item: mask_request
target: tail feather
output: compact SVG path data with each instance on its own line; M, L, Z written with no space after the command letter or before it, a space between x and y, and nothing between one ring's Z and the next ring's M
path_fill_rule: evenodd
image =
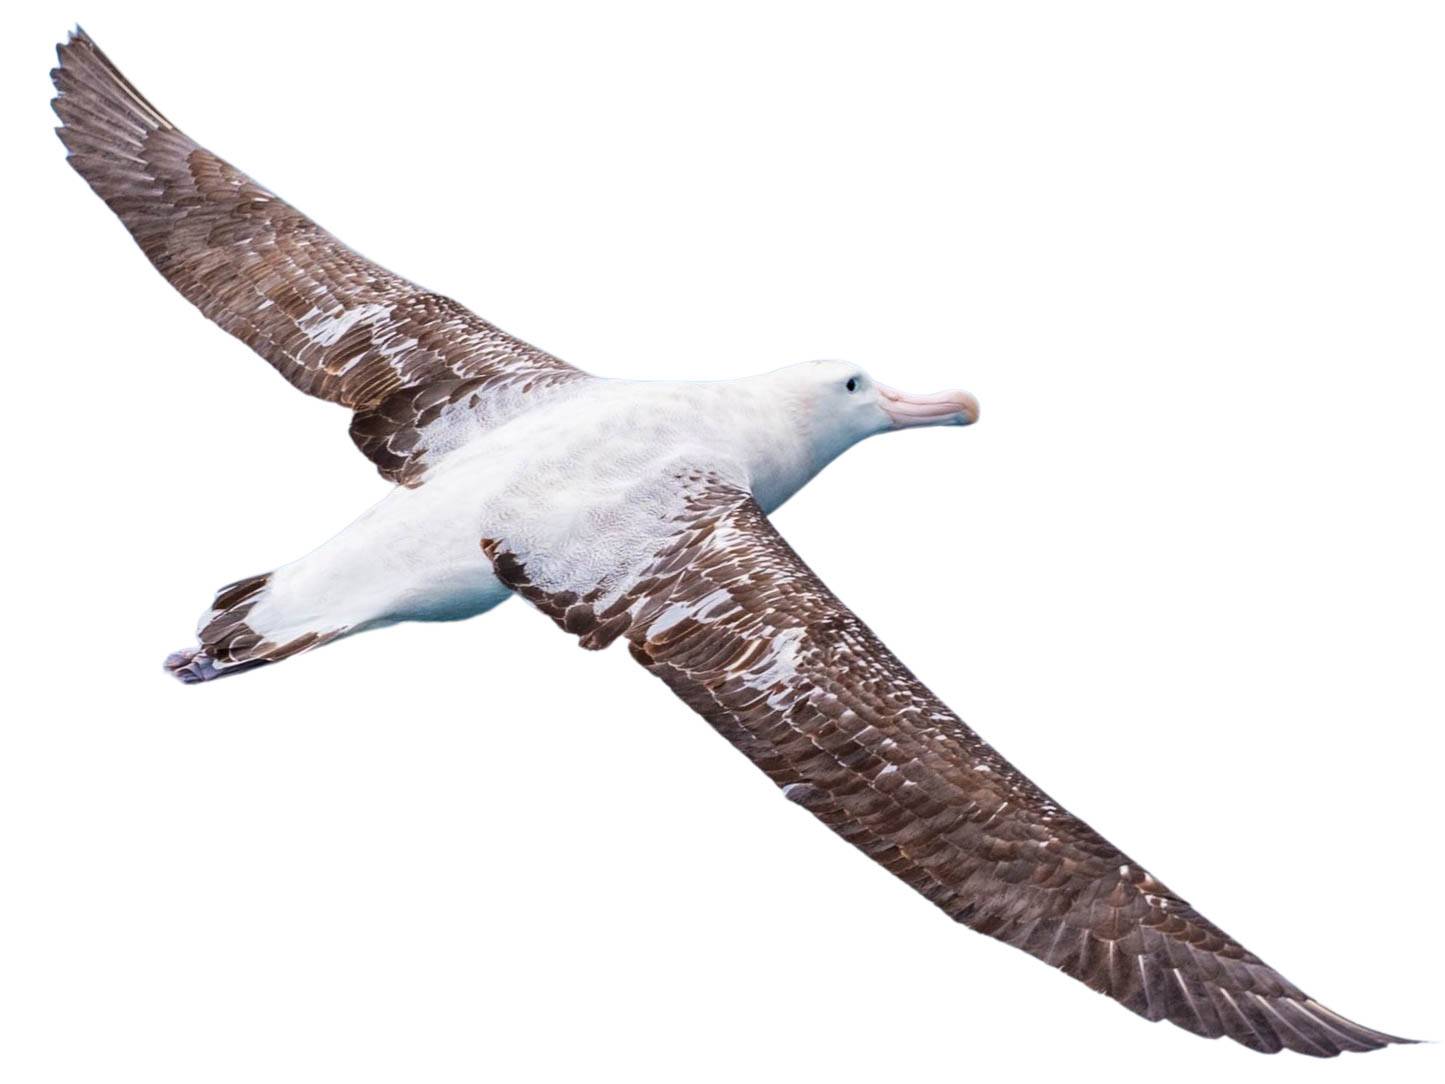
M306 631L276 639L253 627L247 619L270 586L271 573L247 578L225 586L217 594L211 608L201 619L198 629L198 646L171 654L165 661L165 669L183 683L192 684L213 680L279 661L326 643L345 632L344 628Z

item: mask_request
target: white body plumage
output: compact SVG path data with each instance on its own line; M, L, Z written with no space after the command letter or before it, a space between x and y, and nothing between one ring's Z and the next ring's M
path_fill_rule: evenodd
M483 613L509 596L479 546L482 538L504 538L541 555L552 583L591 583L622 554L637 552L668 522L656 503L676 499L672 476L679 470L707 469L748 488L768 512L780 506L848 445L898 424L881 406L881 392L856 366L841 362L813 362L742 380L711 382L644 382L595 379L580 383L495 428L475 434L430 469L423 486L399 487L336 536L303 558L276 569L248 615L247 624L271 643L286 643L312 630L346 634L408 620L457 620Z

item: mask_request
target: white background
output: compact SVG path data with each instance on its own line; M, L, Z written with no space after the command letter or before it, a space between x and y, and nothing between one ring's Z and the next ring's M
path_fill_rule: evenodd
M818 825L620 651L588 655L519 602L466 625L394 628L212 687L182 688L159 670L218 585L296 557L340 528L387 489L348 444L345 413L299 395L169 290L63 159L48 106L52 44L76 18L171 119L363 251L583 367L612 376L728 378L814 357L848 357L903 388L969 387L984 403L981 425L877 439L845 456L776 517L795 547L919 674L1036 780L1321 1001L1369 1025L1420 1038L1445 1037L1440 989L1442 561L1445 27L1435 4L564 5L101 4L87 1L10 10L3 37L6 548L4 725L0 768L0 1076L7 1081L873 1081L1149 1077L1283 1081L1442 1079L1438 1045L1317 1062L1260 1055L1144 1022L1016 951L956 926Z

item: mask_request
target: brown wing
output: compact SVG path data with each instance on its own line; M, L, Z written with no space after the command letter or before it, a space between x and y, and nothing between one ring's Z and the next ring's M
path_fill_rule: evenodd
M959 921L1043 959L1150 1020L1165 1019L1205 1037L1227 1036L1260 1052L1287 1048L1319 1057L1403 1041L1348 1021L1313 1001L1085 824L1065 811L982 740L913 676L817 578L780 537L748 493L715 481L691 495L674 537L620 595L556 593L531 582L525 559L495 541L483 544L503 580L593 648L625 635L635 656L770 776L789 797Z
M78 30L59 50L54 107L64 124L58 130L73 166L120 218L158 271L209 318L254 349L302 392L358 410L352 436L385 475L399 481L416 481L427 455L457 441L459 412L512 413L526 406L525 397L584 376L580 371L496 328L448 298L424 290L354 253L304 215L180 132L140 95L83 31Z

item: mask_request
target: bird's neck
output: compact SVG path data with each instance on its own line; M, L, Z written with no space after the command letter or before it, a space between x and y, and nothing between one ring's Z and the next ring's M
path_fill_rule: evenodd
M769 513L784 503L844 449L819 446L816 435L808 424L802 405L786 387L782 387L769 375L762 377L732 382L720 389L730 401L728 413L734 421L728 440L733 452L748 472L753 494L762 508Z

